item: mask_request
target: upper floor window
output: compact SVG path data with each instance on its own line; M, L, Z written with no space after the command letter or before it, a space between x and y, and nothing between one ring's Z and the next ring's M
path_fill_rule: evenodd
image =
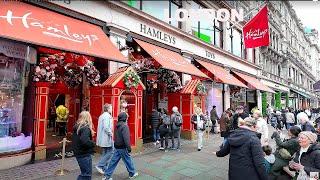
M127 3L130 6L138 9L143 11L144 12L153 16L156 18L164 21L166 19L165 16L164 9L168 9L169 11L169 17L172 18L176 15L175 14L176 10L182 7L181 5L181 1L177 0L175 1L171 0L163 1L152 1L134 0L127 0L123 2ZM181 28L180 27L180 23L179 22L174 20L175 21L165 21L168 23L175 27Z
M227 44L226 50L240 57L245 58L245 54L243 48L244 48L243 46L242 35L241 31L237 30L231 23L228 23L227 30Z

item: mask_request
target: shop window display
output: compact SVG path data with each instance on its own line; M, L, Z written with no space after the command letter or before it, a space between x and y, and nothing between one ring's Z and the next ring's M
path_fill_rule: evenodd
M24 79L25 61L22 59L8 57L4 55L0 55L0 153L5 153L27 149L31 147L32 141L32 136L31 132L24 132L22 126L23 101L24 99Z

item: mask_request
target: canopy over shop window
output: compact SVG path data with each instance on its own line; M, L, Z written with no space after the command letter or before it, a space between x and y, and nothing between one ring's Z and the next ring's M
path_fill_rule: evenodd
M171 70L188 74L197 76L199 77L208 78L208 77L193 65L186 60L180 55L177 53L145 42L135 39L134 39L146 52L160 64L163 68Z
M233 71L236 75L244 81L248 83L248 87L252 89L256 89L269 92L274 93L276 92L274 91L260 82L259 80L253 77L237 72Z
M0 37L2 37L48 47L74 52L81 54L127 63L129 62L112 43L105 34L100 27L78 20L41 8L20 2L12 1L0 1Z
M200 63L204 68L214 75L214 79L215 81L223 83L237 86L242 87L248 88L248 87L236 78L226 70L222 67L215 65L214 64L203 61L196 59L196 61Z

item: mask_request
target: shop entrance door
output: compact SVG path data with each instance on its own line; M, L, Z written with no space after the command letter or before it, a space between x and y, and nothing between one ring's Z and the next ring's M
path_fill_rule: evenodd
M46 130L46 146L47 144L46 159L48 160L61 159L62 143L60 143L65 136L69 140L71 140L72 129L80 112L80 93L79 89L75 88L76 89L67 88L64 83L58 83L51 87L50 86L49 96L48 111L47 109L48 114L48 118ZM57 115L56 112L56 108L60 105L64 105L68 109L69 113L68 120L67 118L67 123L63 124L56 122ZM66 147L66 157L70 157L74 155L71 148L71 143L68 143ZM66 130L66 134L62 131Z
M128 91L124 91L120 98L121 101L123 101L127 102L127 107L128 119L128 123L130 134L130 140L131 144L135 144L137 142L135 142L137 138L136 139L136 134L135 130L136 130L135 126L137 123L136 124L137 117L137 113L136 98L134 94L132 92ZM121 106L121 105L122 104L118 105ZM121 109L120 106L119 109Z

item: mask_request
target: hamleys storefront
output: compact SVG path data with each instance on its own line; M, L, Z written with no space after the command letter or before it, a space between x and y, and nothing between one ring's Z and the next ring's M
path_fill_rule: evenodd
M114 103L113 117L118 116L120 100L120 93L132 93L134 98L133 103L138 104L138 100L144 89L143 85L127 90L121 86L121 75L108 86L103 87L103 91L97 91L102 83L108 79L109 73L108 69L110 62L119 62L125 64L130 64L127 60L113 44L103 30L103 26L94 23L90 23L69 17L43 8L20 2L2 1L0 5L0 123L0 160L9 163L1 163L0 170L27 163L31 160L32 154L35 154L35 159L43 159L49 156L54 156L55 152L48 153L50 149L61 150L60 142L64 136L58 136L55 118L55 108L60 105L65 105L69 111L69 117L66 125L67 131L67 138L71 133L72 128L81 110L89 110L97 127L97 118L101 112L102 104L107 103ZM139 130L134 121L131 127L136 134L132 135L133 140L138 138ZM140 110L137 105L133 110L135 115ZM126 68L126 72L131 70ZM110 90L111 94L107 95Z

